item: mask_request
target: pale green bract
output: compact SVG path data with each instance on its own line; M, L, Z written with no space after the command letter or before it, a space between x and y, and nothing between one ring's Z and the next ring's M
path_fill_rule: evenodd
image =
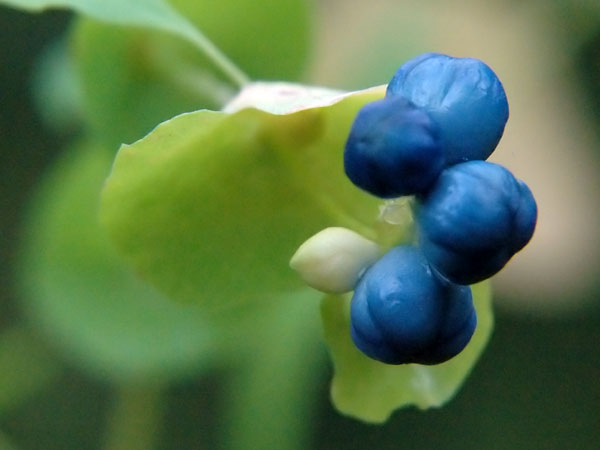
M347 93L283 83L259 83L250 85L221 112L201 111L180 115L163 123L141 141L120 148L101 198L100 219L123 257L145 278L172 298L199 306L209 315L232 323L251 312L258 318L292 292L305 289L298 277L287 264L300 243L327 226L343 226L356 231L385 247L408 239L407 226L393 226L378 219L380 201L358 189L345 177L342 157L345 140L357 111L366 103L384 96L385 87ZM454 395L475 363L490 335L492 324L489 289L486 284L475 287L475 301L480 325L466 350L448 363L431 367L416 365L389 366L367 359L352 344L349 331L348 297L326 297L322 304L322 318L335 369L332 391L333 404L343 413L368 422L384 422L395 409L412 404L422 408L440 406ZM252 331L252 320L239 322Z
M408 364L396 366L384 364L366 357L352 343L349 331L350 325L350 296L329 296L322 299L321 308L325 339L329 346L335 370L331 388L332 402L341 413L366 421L378 423L386 421L393 411L404 406L414 405L421 409L441 406L454 396L470 372L473 366L488 342L493 326L493 317L491 305L491 292L489 283L485 282L473 286L474 303L477 313L478 324L474 335L467 347L457 356L442 364L430 366L415 364Z
M252 85L226 108L227 112L200 111L180 115L159 125L154 131L134 144L121 146L102 196L101 219L123 256L148 280L168 295L187 303L201 303L210 310L238 309L272 301L273 295L302 288L303 284L287 264L301 242L332 224L370 233L378 212L378 200L360 191L344 176L341 152L355 113L365 103L384 95L383 87L347 95L278 83L271 85L264 83L257 86ZM248 101L252 102L257 90L263 93L260 109L246 107Z

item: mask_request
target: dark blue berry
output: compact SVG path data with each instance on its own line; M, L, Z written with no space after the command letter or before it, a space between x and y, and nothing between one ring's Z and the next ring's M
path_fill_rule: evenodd
M429 188L444 166L443 154L438 137L437 128L428 115L408 101L399 97L384 99L367 104L359 112L354 122L345 147L344 162L346 174L355 185L379 197L388 198L419 193Z
M533 235L537 217L537 207L531 191L524 183L514 177L511 172L499 165L481 161L470 161L444 170L431 190L419 199L417 207L417 220L419 228L419 243L429 263L441 274L452 282L463 284L471 284L490 277L501 269L513 255L525 246Z
M403 97L428 112L439 128L447 165L473 160L485 160L494 150L502 136L509 113L506 95L501 83L492 69L478 59L470 58L457 58L435 53L427 53L412 59L399 68L387 88L387 97Z
M392 249L381 259L367 270L356 287L351 304L351 335L356 347L371 358L390 364L418 363L423 364L436 364L444 362L461 352L470 340L476 326L476 316L470 287L457 285L441 279L433 272L419 249L412 246L400 246Z

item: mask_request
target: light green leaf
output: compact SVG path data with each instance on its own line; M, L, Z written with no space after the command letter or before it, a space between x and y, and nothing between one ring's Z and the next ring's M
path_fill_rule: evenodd
M441 406L454 396L466 378L487 343L493 327L493 319L491 303L491 290L488 282L473 285L474 304L477 312L478 324L474 335L467 347L459 355L444 363L432 366L413 364L395 366L381 363L364 356L354 345L350 336L350 297L330 296L323 299L321 309L325 338L330 348L335 372L331 388L331 395L333 403L340 412L367 422L381 423L387 420L394 410L407 406L414 405L422 409Z
M287 101L289 114L275 114L252 108L235 110L245 104L244 95L228 109L231 113L203 111L181 115L160 125L148 136L134 144L121 147L103 193L101 211L102 221L121 253L141 274L169 296L215 309L239 308L271 300L269 294L301 288L302 283L288 265L289 259L304 240L327 226L341 225L370 235L378 213L378 200L354 187L344 175L342 156L345 140L355 114L364 103L383 96L383 88L358 92L344 96L334 93L327 97L318 89L313 97L305 87L260 85L265 98L273 100L270 109L284 112L276 100L282 97ZM298 100L290 102L295 88L304 93L301 109Z
M96 375L129 380L144 377L181 377L202 368L212 361L216 352L216 332L206 322L198 308L178 305L165 299L149 286L141 281L121 262L97 222L97 211L99 196L105 175L110 170L112 156L106 149L84 144L70 150L45 180L33 202L31 212L27 220L24 247L22 252L19 279L23 307L35 326L48 337L48 343L62 351L65 356Z
M234 65L185 17L163 0L138 0L134 1L114 0L0 0L1 4L34 12L38 12L51 8L69 8L100 21L116 24L148 27L172 33L190 42L207 54L211 55L212 59L219 62L221 69L230 75L237 84L242 85L247 81L246 76Z

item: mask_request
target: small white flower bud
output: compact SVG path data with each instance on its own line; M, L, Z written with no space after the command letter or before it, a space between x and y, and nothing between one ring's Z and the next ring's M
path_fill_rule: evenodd
M297 271L308 285L323 292L340 294L353 290L364 270L380 258L381 250L376 243L348 229L339 227L330 227L321 231L304 242L298 249L290 261L290 266Z

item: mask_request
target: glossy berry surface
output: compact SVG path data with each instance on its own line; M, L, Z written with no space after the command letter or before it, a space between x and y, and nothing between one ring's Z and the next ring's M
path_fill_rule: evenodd
M443 154L438 137L437 127L432 121L428 114L400 96L384 99L367 104L359 112L354 122L345 147L344 156L344 165L346 174L355 185L381 198L388 198L419 193L429 188L444 166Z
M537 218L537 206L530 190L522 181L516 179L511 172L499 165L481 161L472 161L453 166L443 171L433 188L419 200L417 219L419 230L419 243L429 263L445 277L458 284L471 284L490 277L500 270L512 256L526 245L533 235Z
M463 350L473 335L477 321L470 287L457 285L442 280L433 272L419 249L412 246L398 246L391 250L381 259L367 270L356 287L351 304L351 336L357 348L371 358L390 364L418 363L423 364L438 364L451 358Z
M440 137L443 142L446 161L447 165L473 160L485 160L494 150L502 136L509 113L507 98L503 87L493 70L480 60L472 58L456 58L436 53L427 53L414 58L400 67L389 84L387 90L387 97L399 96L408 100L426 111L438 125L440 130Z

